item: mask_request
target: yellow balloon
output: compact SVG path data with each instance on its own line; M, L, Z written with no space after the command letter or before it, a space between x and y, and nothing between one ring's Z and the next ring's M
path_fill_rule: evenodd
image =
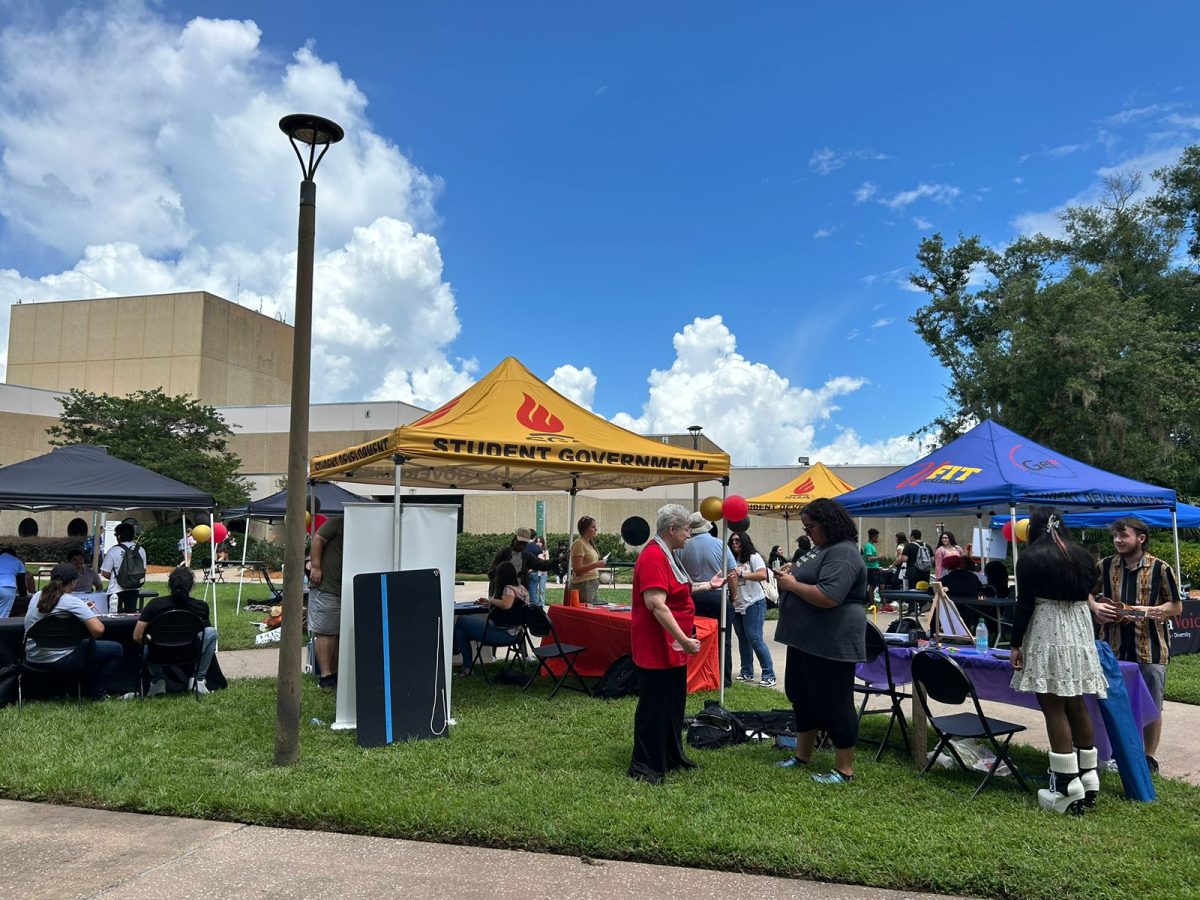
M312 520L312 516L310 512L306 511L305 514L305 524L306 530L311 524Z
M1028 517L1020 520L1016 523L1015 532L1017 539L1022 542L1028 542L1029 525L1030 523Z
M930 589L929 583L926 581L918 581L914 586L914 590L925 591Z
M713 495L704 499L700 505L700 509L701 515L708 521L715 522L722 518L722 499Z
M191 533L193 538L199 543L203 543L209 541L211 537L211 530L208 525L200 524L193 528Z

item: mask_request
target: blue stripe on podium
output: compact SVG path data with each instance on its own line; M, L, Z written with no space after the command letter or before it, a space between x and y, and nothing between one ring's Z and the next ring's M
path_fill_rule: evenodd
M384 713L386 740L388 744L392 743L393 737L392 707L390 693L390 659L387 580L385 575L381 575L382 644L384 699Z

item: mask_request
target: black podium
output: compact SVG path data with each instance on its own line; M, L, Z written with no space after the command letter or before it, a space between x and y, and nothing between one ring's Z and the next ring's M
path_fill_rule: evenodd
M435 568L405 571L362 574L354 576L355 655L357 735L359 746L370 747L414 739L447 736L446 661L449 650L444 644L440 573Z

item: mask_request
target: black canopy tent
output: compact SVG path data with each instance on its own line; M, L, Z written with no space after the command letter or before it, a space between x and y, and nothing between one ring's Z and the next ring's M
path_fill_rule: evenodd
M370 502L372 498L358 495L336 484L327 482L310 482L308 492L319 501L319 512L327 516L341 516L345 502ZM277 493L242 506L223 510L223 519L228 520L245 517L266 520L284 519L286 510L287 488Z
M44 455L0 468L0 508L40 511L60 509L108 512L138 509L165 510L209 510L212 525L212 512L216 505L211 495L137 465L110 455L103 446L72 445L57 448ZM216 599L214 590L212 624L216 625ZM186 536L186 520L183 527Z
M88 445L73 445L54 449L48 454L0 468L0 508L30 510L77 509L81 510L182 509L212 510L216 505L212 496L155 472L109 455L104 447Z
M239 614L247 557L249 520L254 519L269 521L279 520L285 518L288 493L286 489L243 506L223 510L223 518L227 521L240 518L247 518L247 527L242 542L241 574L239 578L238 598L235 609ZM311 509L327 516L343 516L345 503L372 502L373 498L360 496L334 483L309 481L307 487ZM314 507L310 502L314 496L318 502Z

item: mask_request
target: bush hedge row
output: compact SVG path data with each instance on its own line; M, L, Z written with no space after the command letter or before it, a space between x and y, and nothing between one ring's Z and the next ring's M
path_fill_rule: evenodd
M485 574L493 558L498 551L511 545L513 533L487 534L460 533L457 540L456 571L468 574ZM601 555L611 553L611 561L623 562L636 560L637 551L628 549L618 534L598 534L595 540L596 546ZM559 542L566 542L567 536L563 533L550 532L546 535L547 547L552 559L556 557Z

